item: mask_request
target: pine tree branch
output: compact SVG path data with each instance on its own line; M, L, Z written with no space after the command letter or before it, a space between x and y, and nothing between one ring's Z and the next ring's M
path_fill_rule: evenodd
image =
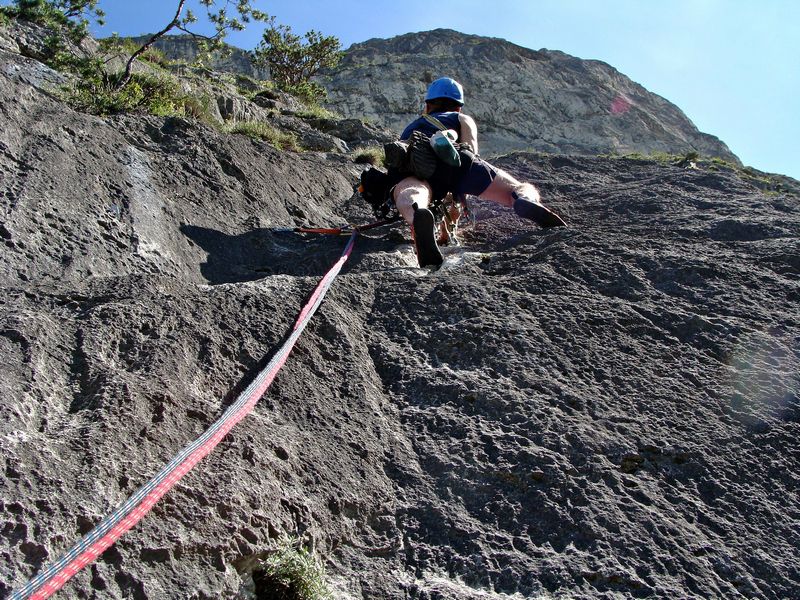
M180 23L179 19L184 7L186 0L180 0L174 17L170 23L162 30L152 35L139 49L134 52L127 62L125 71L121 79L117 84L116 88L120 89L127 85L131 78L132 74L132 66L136 59L150 48L155 41L162 37L173 28L177 27Z

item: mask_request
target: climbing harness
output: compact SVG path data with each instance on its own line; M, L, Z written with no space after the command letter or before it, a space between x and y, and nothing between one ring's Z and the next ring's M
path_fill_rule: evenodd
M467 196L457 198L450 194L439 202L434 204L433 210L434 214L437 218L437 240L440 245L448 245L461 246L462 244L458 234L462 221L466 220L467 225L474 226L476 222L473 209Z
M393 184L398 178L392 179L390 175L374 167L370 167L362 172L357 190L361 197L372 206L375 217L385 217L376 223L357 228L361 231L384 224L395 222L401 219L395 206L392 196ZM475 215L471 203L466 196L456 198L451 193L444 198L432 201L430 208L434 214L436 226L436 236L439 244L462 245L458 236L458 230L465 218L467 225L475 226L476 222ZM348 233L350 229L296 228L292 231L304 233L315 233L336 235Z
M40 574L12 593L10 598L14 600L48 598L64 586L69 579L97 558L143 518L161 497L165 494L203 458L215 448L230 430L250 412L269 387L278 372L286 361L292 349L321 303L336 277L351 254L359 232L369 227L357 227L352 230L349 240L339 259L319 282L298 317L292 330L283 344L267 365L216 422L209 427L200 437L184 448L150 480L56 561L42 570Z

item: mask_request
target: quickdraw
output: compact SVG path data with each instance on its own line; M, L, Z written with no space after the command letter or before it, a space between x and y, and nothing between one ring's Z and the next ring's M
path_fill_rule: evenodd
M470 202L466 196L457 199L449 195L432 207L434 214L437 218L437 232L439 244L451 244L457 246L462 245L458 233L462 220L466 219L468 225L474 226L476 222L475 215Z

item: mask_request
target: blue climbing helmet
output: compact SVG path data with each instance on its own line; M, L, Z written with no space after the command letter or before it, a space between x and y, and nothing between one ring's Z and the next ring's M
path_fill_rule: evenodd
M462 105L464 104L464 96L463 87L458 82L451 78L447 77L442 77L432 82L428 88L427 93L425 97L425 101L441 98L448 98L453 100Z

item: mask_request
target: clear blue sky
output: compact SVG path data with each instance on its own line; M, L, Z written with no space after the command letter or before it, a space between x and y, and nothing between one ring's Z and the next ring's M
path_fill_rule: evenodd
M419 0L253 0L253 6L270 14L299 34L311 29L339 37L344 47L374 37L390 37L410 32L445 27L466 33L503 38L527 48L559 50L581 58L602 60L682 109L700 130L720 137L746 164L765 171L800 177L800 0L469 0L432 2ZM100 0L100 5L107 13L107 26L93 30L98 35L133 35L154 31L166 24L173 15L178 0ZM261 38L262 25L255 23L250 30L230 37L229 42L243 48L253 48Z

